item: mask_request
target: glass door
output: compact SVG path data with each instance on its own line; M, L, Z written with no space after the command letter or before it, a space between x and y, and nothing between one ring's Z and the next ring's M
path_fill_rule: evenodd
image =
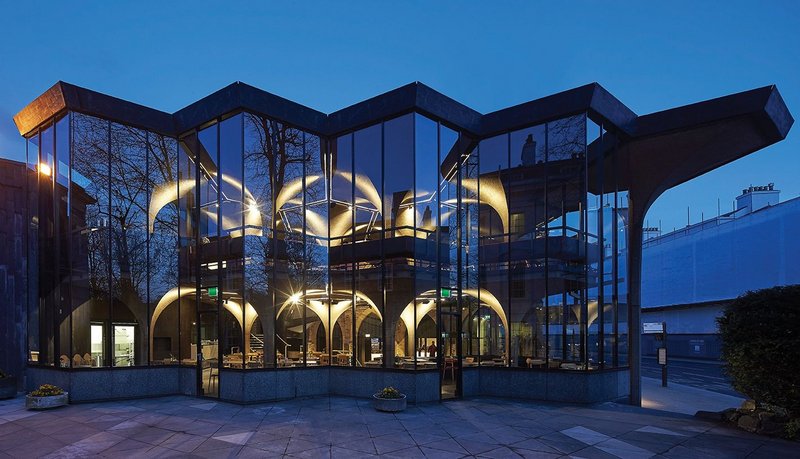
M93 323L90 325L91 341L90 346L91 354L87 353L82 356L84 365L95 367L103 366L105 361L104 357L105 343L105 326L101 323Z
M199 326L199 351L197 357L199 363L198 368L200 380L200 395L210 397L219 397L219 371L220 367L219 354L218 320L217 311L210 312L201 312Z
M131 324L123 325L114 324L113 329L113 345L114 357L113 366L133 366L135 361L134 355L135 351L135 347L136 325Z
M441 351L439 359L440 377L440 391L441 399L452 399L461 397L461 363L462 359L461 326L462 321L457 300L442 298L440 304L439 333L440 345L438 346Z

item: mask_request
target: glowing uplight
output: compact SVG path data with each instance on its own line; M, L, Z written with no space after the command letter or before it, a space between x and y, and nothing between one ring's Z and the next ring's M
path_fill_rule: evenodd
M298 292L291 295L289 299L292 304L297 304L300 302L302 293Z
M39 166L39 172L47 176L50 176L52 172L51 168L48 164L44 163L40 163Z

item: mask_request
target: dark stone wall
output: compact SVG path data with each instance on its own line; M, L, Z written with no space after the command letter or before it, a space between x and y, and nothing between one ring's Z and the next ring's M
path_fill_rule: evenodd
M27 206L25 192L26 167L24 163L4 159L0 159L0 350L0 367L5 373L18 376L19 385L23 384L27 332L26 327L26 217L24 213Z

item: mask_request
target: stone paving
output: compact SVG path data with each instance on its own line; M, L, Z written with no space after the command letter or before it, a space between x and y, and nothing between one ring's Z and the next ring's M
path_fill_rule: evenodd
M792 457L800 456L800 444L758 436L685 416L609 403L589 407L482 398L412 406L398 415L373 411L369 400L340 397L322 397L246 406L180 396L151 399L74 405L43 412L25 411L22 397L0 403L0 457L260 457L355 458L376 456L434 458L480 457L498 458L513 457L548 458L552 457L621 458Z

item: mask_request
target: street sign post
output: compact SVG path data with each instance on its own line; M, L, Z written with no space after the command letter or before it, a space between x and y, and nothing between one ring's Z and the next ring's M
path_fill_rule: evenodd
M657 349L658 363L661 367L662 371L662 387L667 387L667 329L666 322L652 322L648 323L646 322L642 324L642 330L644 334L656 334L656 340L661 341L661 346Z

